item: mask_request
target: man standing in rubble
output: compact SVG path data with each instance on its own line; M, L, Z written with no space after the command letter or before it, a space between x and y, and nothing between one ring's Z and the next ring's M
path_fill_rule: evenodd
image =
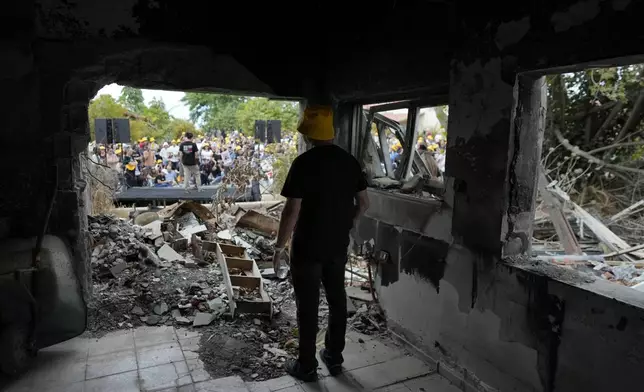
M299 359L287 362L285 368L292 376L307 381L317 378L316 339L318 324L318 309L320 281L324 286L329 308L329 323L325 338L325 347L320 352L320 356L332 375L338 375L342 370L347 311L344 275L350 231L368 207L367 184L357 160L342 148L333 144L334 134L332 107L324 106L310 106L304 111L298 130L311 148L294 160L281 193L287 199L282 213L273 261L277 272L280 260L286 259L285 248L292 234L290 250L290 268L296 300L299 331Z

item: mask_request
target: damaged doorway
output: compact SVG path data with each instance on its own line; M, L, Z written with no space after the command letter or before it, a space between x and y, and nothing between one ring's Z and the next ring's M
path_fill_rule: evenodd
M644 124L641 117L644 112L644 64L633 64L624 66L597 68L546 76L548 107L539 177L539 196L536 207L532 248L533 255L545 262L638 290L644 291L644 246L642 239L644 232Z

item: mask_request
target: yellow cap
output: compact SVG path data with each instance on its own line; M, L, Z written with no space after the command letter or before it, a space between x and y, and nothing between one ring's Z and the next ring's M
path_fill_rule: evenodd
M298 128L298 132L307 137L314 140L331 140L334 138L333 115L333 109L329 106L313 105L306 108L303 115L302 121Z
M113 152L118 155L121 154L122 150L120 149L118 149Z
M164 162L160 159L159 159L155 162L157 163L161 163Z
M236 146L235 149L236 151L241 150L241 146Z
M128 170L132 170L136 169L136 165L132 162L131 162L127 164L126 167Z
M101 145L100 144L99 149L105 149L105 146Z
M155 140L154 136L153 138L152 136L149 140L151 141L149 142L154 142Z

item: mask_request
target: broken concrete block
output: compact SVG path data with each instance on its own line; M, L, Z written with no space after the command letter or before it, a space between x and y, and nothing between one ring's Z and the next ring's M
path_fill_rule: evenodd
M158 237L162 235L161 227L162 221L158 220L150 223L142 227L144 229L149 232L148 236L153 239Z
M144 322L148 325L157 325L163 319L159 316L155 315L149 315Z
M111 273L114 277L118 277L125 269L129 268L127 264L128 263L122 262L121 263L115 264L110 270Z
M189 318L183 317L178 317L174 320L180 325L188 325L192 323L192 322Z
M194 327L200 326L204 326L208 325L215 319L215 315L214 315L210 313L198 312L195 314L195 318L193 324Z
M189 244L193 234L195 234L207 231L207 227L204 225L199 225L197 226L191 226L179 231L179 232L184 238L188 239L188 244Z
M184 258L168 245L167 244L163 246L157 251L157 255L158 255L160 259L165 260L170 262L175 261L184 260L182 259Z
M137 225L141 226L145 226L151 223L160 219L158 213L154 212L145 212L138 215L134 218L134 224Z
M174 319L175 317L175 319L179 317L182 317L182 315L179 309L174 309L171 314Z
M169 310L167 303L163 302L159 302L161 303L157 303L154 307L153 310L156 315L162 315L168 312Z
M144 316L145 314L145 313L141 307L137 306L134 306L130 312L131 313L138 316Z
M232 240L232 235L230 231L231 230L224 230L217 233L217 237L222 240Z
M185 262L184 266L187 268L194 268L192 269L198 268L198 264L194 261L196 260L186 259Z
M262 277L268 279L272 279L276 278L276 274L274 268L267 268L260 271Z

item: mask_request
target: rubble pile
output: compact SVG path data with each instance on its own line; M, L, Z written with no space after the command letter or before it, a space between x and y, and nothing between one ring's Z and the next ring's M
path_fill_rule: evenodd
M544 177L540 182L540 201L536 207L532 245L532 256L539 262L578 272L592 279L602 279L644 292L644 244L641 239L644 232L644 219L642 215L644 200L635 203L611 216L605 215L601 208L593 208L592 203L588 210L575 203L555 182L549 183Z
M94 336L115 330L147 325L171 325L200 329L202 338L199 355L213 376L239 375L246 380L260 381L284 375L283 365L286 359L298 353L296 308L291 281L275 279L271 261L281 205L258 209L261 213L251 212L238 208L214 215L204 207L190 202L182 202L143 217L134 213L130 220L104 215L89 218L91 241L91 262L94 297L89 306L89 330ZM263 289L270 299L271 316L235 312L232 318L231 305L240 300L254 301L260 295L256 288L232 287L233 298L229 298L229 288L224 277L240 278L248 271L230 267L224 273L219 257L210 247L216 241L223 251L224 244L242 247L260 270ZM350 265L356 272L346 274L349 315L348 326L366 334L380 334L386 331L383 314L368 290L369 286L363 277L367 274L365 261L352 256ZM322 291L319 309L319 324L325 327L328 317L328 305Z

